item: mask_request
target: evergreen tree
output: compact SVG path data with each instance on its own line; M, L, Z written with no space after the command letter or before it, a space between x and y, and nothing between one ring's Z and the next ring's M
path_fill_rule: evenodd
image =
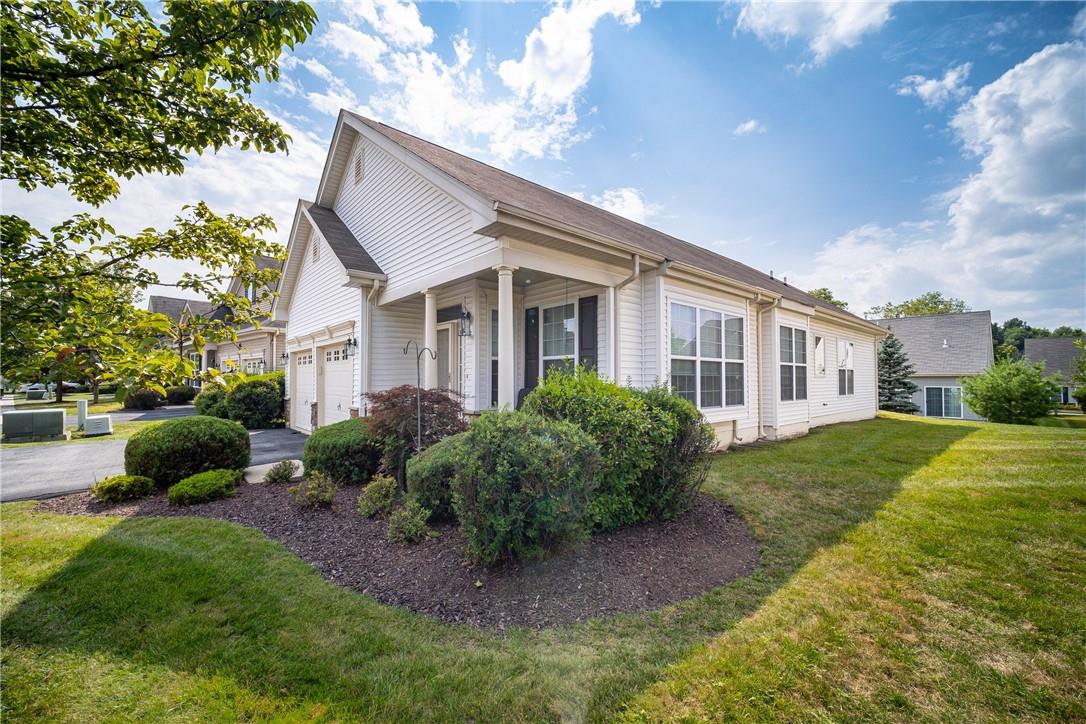
M912 400L912 396L919 388L909 378L914 374L914 368L909 362L901 341L891 333L879 344L878 361L878 371L879 409L905 413L917 413L920 409Z

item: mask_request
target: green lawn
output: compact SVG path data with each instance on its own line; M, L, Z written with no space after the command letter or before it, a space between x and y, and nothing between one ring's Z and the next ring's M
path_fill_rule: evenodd
M54 440L34 442L24 442L18 443L0 442L0 446L6 448L77 443L87 443L111 440L128 439L137 432L150 426L158 425L162 421L150 421L146 422L130 421L121 422L113 421L113 435L103 435L84 437L83 432L75 429L71 429L71 438L67 440Z
M33 513L28 503L2 506L2 637L4 685L0 697L4 718L217 720L242 718L426 720L655 719L1086 719L1086 435L1083 431L889 417L820 430L803 439L720 455L707 488L742 512L763 546L761 567L751 576L675 607L538 633L513 631L504 636L435 622L330 585L283 547L255 531L226 523L191 519L83 519Z
M1039 426L1086 429L1086 415L1049 415L1043 418L1039 418L1035 421Z
M75 415L77 400L86 400L91 401L94 396L90 393L65 393L63 402L58 403L54 400L44 401L39 400L27 401L23 393L15 393L14 398L14 403L17 410L56 409L62 408ZM88 414L105 414L122 410L122 404L115 401L113 394L100 394L98 403L92 403L88 405Z

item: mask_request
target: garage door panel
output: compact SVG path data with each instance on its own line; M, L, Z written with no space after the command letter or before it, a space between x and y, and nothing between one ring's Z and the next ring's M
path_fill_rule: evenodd
M300 352L294 354L292 361L291 382L293 389L291 405L291 427L309 432L311 426L311 403L315 401L314 386L314 356L312 352Z
M323 366L320 377L321 389L320 403L318 409L323 424L330 424L348 419L353 402L353 382L354 360L348 355L341 344L321 350Z

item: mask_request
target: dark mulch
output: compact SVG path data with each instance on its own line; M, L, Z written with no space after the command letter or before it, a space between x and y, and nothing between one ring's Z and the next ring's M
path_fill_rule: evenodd
M69 514L192 516L227 520L259 529L314 566L326 579L392 605L402 606L447 622L499 629L511 626L545 628L623 612L650 610L691 597L753 572L760 550L747 527L732 509L709 496L701 496L692 510L673 521L643 524L593 538L587 546L559 553L541 561L504 566L491 570L463 563L463 537L456 527L440 527L439 536L412 547L389 543L385 521L364 519L354 510L359 487L341 488L331 509L307 510L295 507L285 486L243 485L233 498L182 508L170 507L164 494L131 503L108 505L95 502L87 492L39 502L39 510Z

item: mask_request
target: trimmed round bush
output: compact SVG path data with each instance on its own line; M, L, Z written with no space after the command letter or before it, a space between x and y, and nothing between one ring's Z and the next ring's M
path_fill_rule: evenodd
M228 415L226 407L226 390L222 385L215 383L207 383L195 398L194 403L197 413L201 415L227 419Z
M597 478L598 486L591 504L592 516L596 530L609 531L641 521L634 502L634 491L642 474L654 465L654 446L643 442L652 435L653 421L644 403L632 390L601 379L594 372L581 369L569 372L555 368L526 398L522 410L528 413L575 424L596 441L601 457Z
M242 471L233 469L215 469L206 471L187 477L170 487L168 491L168 498L171 505L180 506L185 506L233 496L237 485L242 481Z
M711 426L705 423L703 416L691 402L676 394L668 387L660 385L637 393L646 404L652 420L652 433L646 441L654 446L654 465L643 473L634 490L634 505L639 517L669 520L688 510L695 500L707 476L715 439Z
M468 556L474 563L491 564L503 560L536 558L559 546L586 540L592 524L589 508L595 486L595 475L599 462L599 451L593 439L572 423L550 420L520 412L494 412L484 414L470 424L462 445L463 455L453 482L453 507L467 541Z
M299 506L312 508L325 507L331 507L337 488L335 482L325 474L318 472L307 473L306 477L296 485L288 488L295 501Z
M381 452L378 444L371 435L368 421L363 418L346 420L316 429L305 442L302 455L302 463L306 472L322 472L338 484L363 484L369 481L377 470Z
M432 532L427 523L430 516L430 511L421 506L416 499L408 499L403 507L398 508L391 513L388 526L388 537L391 542L406 545L414 545L426 538Z
M408 494L418 501L421 507L430 510L430 520L445 521L453 519L451 484L462 453L461 447L464 437L462 433L441 440L409 460L407 464L406 487Z
M226 392L225 407L229 419L239 422L248 429L262 429L282 426L284 422L284 406L281 380L282 372L250 378L237 383Z
M372 482L363 489L357 500L357 509L361 516L368 518L374 518L389 514L395 506L399 497L399 490L395 479L389 476L382 475L374 478Z
M166 393L166 402L171 405L180 404L186 404L193 401L197 394L197 390L193 387L189 385L181 385L167 388Z
M161 405L163 401L162 395L155 390L147 389L137 389L129 391L125 396L124 403L125 409L138 410L151 410Z
M115 475L103 479L92 486L91 493L96 499L102 502L111 503L137 499L151 495L155 490L155 485L153 480L147 477L132 475Z
M160 487L168 486L197 473L215 469L243 469L250 463L250 439L245 429L239 423L206 416L191 416L169 420L141 430L129 440L125 448L125 472L130 475L141 475L151 478Z

